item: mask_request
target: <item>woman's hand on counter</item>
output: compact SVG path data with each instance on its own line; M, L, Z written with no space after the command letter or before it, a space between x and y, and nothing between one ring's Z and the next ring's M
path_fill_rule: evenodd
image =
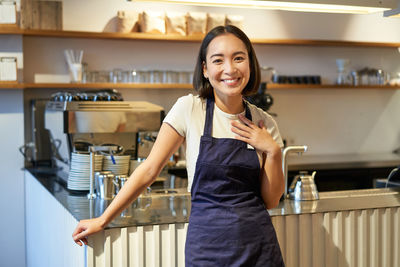
M105 225L101 217L98 217L98 218L83 220L80 221L74 231L72 235L74 242L81 246L84 244L87 245L88 243L87 237L104 229L104 225Z

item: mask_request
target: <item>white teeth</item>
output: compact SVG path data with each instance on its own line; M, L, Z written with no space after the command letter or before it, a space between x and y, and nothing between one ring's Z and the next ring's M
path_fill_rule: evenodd
M236 79L231 79L233 80L223 80L228 83L232 83L236 81Z

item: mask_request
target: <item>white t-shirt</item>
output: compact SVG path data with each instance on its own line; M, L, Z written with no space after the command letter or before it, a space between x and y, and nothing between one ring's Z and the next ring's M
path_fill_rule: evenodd
M180 97L166 116L163 122L167 123L173 127L181 136L185 137L186 143L186 166L188 174L188 191L190 191L193 180L200 144L200 139L204 131L206 107L206 100L194 95L190 94L186 96ZM216 138L235 138L236 134L231 131L231 121L234 120L239 121L238 114L229 114L224 112L214 105L214 111L212 131L212 136ZM265 126L275 141L279 146L283 147L283 143L276 123L272 117L267 113L254 105L247 102L249 108L251 113L253 122L257 123L261 120L263 120ZM257 151L261 166L262 153Z

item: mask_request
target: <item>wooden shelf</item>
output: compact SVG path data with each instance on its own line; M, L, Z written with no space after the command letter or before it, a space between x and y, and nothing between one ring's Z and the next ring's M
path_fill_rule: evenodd
M0 34L20 34L24 36L52 37L59 38L77 38L100 39L132 40L172 41L179 42L199 42L203 39L204 35L186 36L167 34L130 33L99 32L69 31L39 30L24 30L14 26L5 26L5 24L0 26ZM380 47L395 48L400 47L400 43L369 42L342 41L328 40L282 39L263 39L255 38L251 40L253 44L278 45L292 45L315 46L338 46L361 47Z
M168 89L191 89L193 88L191 84L170 84L148 83L144 84L138 83L78 83L74 84L70 83L26 83L23 87L27 89L42 88L49 88L72 89L110 89L108 88L117 89L125 89L123 88L132 89L163 89L161 90Z
M192 84L177 84L143 83L142 84L136 83L83 83L79 84L65 83L33 83L17 84L15 83L12 88L32 89L39 88L48 88L71 89L110 89L108 88L117 89L158 89L162 90L173 89L178 89L193 90ZM267 86L267 90L289 90L328 89L372 89L395 90L400 89L400 85L398 86L384 85L363 85L359 86L343 85L331 85L325 84L321 85L307 84L270 84ZM8 88L7 85L1 85L0 83L0 88Z
M366 42L346 41L324 40L309 40L303 39L305 40L297 39L251 39L252 43L255 44L281 45L294 45L299 46L297 45L308 46L326 46L359 47L375 47L392 48L396 48L400 47L400 43L395 43L373 42Z
M24 89L24 84L18 83L19 82L9 81L11 82L5 81L0 81L0 89Z
M66 31L44 30L35 30L29 29L25 30L16 28L14 31L10 28L0 26L0 34L19 34L25 36L51 37L60 38L76 38L99 39L111 39L142 40L165 41L192 42L199 42L203 39L203 35L186 36L170 34L160 34L138 33L128 33L106 32L96 32L74 31Z
M0 34L22 34L23 32L23 30L19 28L17 24L0 24Z
M346 85L339 85L319 84L271 84L267 85L267 90L289 90L310 89L378 89L395 90L400 89L400 84L399 86L385 85L362 85L358 86Z

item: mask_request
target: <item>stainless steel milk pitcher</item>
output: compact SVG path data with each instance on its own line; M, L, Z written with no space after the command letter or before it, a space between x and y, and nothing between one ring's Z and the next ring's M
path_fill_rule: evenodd
M97 196L101 199L104 199L108 200L113 199L113 198L115 194L114 175L110 172L100 172L95 178L96 192Z

